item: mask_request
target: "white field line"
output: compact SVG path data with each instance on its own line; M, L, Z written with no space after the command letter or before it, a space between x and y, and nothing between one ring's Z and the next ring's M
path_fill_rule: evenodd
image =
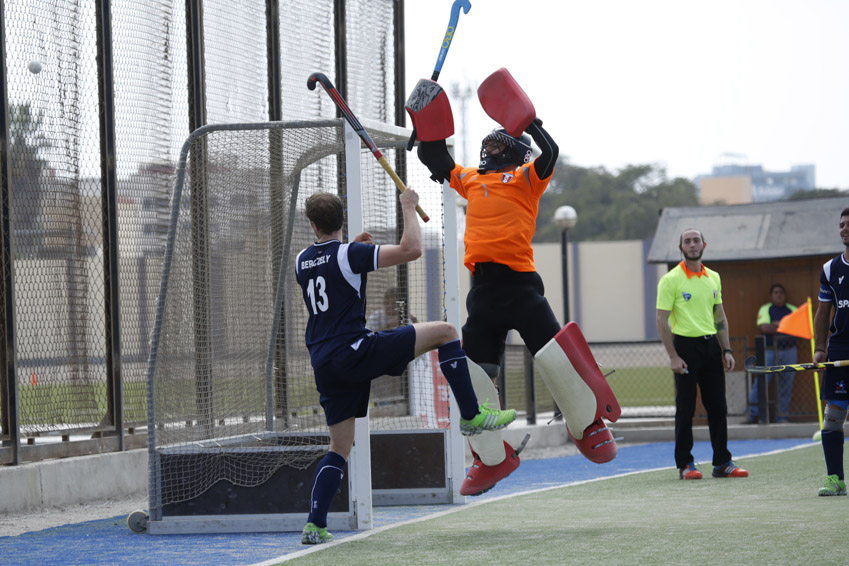
M327 543L313 546L272 559L251 565L252 566L272 566L315 552L337 545L366 538L394 528L440 517L486 504L519 496L538 493L568 487L645 473L670 469L675 467L667 466L642 470L627 472L606 477L575 481L542 488L508 494L462 505L453 505L450 509L405 521L379 527ZM773 455L798 449L809 447L809 443L768 452L743 455L739 458L749 458Z

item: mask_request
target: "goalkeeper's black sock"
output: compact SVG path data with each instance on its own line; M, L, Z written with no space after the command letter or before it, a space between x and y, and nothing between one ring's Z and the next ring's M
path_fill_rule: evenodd
M821 439L826 465L827 475L837 475L840 480L844 480L843 456L844 432L833 430L822 430L821 435Z
M308 521L321 528L327 528L327 516L330 506L343 478L346 460L340 455L334 452L328 452L319 462L315 476L311 497Z
M472 420L479 411L478 405L485 400L477 400L469 374L468 365L465 353L460 344L460 340L456 339L438 347L438 353L440 364L440 368L456 398L460 411L461 417L466 420Z

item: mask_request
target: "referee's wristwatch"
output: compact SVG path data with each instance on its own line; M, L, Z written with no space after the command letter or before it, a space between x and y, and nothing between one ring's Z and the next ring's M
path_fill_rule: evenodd
M729 353L733 355L733 350L729 348L723 350L723 354L727 354Z

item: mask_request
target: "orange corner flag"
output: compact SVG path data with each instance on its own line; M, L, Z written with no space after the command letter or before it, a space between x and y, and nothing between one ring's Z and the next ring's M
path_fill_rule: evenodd
M810 340L813 337L811 327L810 316L809 318L810 303L807 303L802 306L792 313L782 318L777 329L777 332Z

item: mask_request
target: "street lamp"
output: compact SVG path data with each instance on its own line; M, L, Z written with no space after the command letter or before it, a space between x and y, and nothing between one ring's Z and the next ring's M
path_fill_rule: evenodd
M561 230L561 251L562 273L563 296L564 308L564 325L570 321L569 306L568 264L568 230L574 227L577 222L577 214L574 208L570 206L559 206L554 213L554 221Z

